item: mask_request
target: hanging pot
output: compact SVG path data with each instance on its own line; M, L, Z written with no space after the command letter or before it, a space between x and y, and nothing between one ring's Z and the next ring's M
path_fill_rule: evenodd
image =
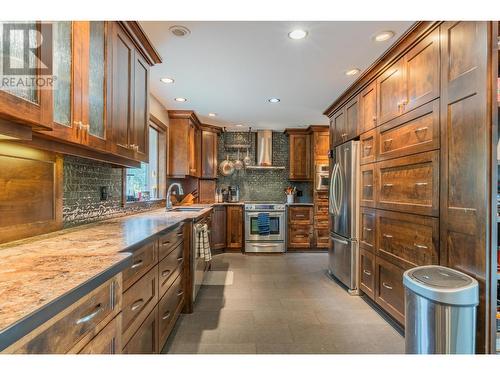
M251 165L252 160L251 159L249 155L250 141L250 127L248 134L248 140L247 138L248 143L246 155L243 160L244 165L247 166Z
M234 162L233 165L235 170L239 170L243 169L244 166L242 161L240 159L240 151L238 148L238 154L237 158Z
M224 176L228 176L232 174L234 171L234 167L233 162L229 160L229 156L228 154L226 160L222 161L220 165L219 166L220 173Z

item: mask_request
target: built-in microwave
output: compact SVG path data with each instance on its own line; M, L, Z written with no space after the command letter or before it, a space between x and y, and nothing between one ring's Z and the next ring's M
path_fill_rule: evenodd
M326 191L328 190L329 182L329 164L318 164L316 165L315 176L315 190L318 191Z

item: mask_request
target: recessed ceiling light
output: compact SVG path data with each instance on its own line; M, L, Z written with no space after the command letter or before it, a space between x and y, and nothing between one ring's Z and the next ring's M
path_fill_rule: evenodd
M396 34L392 31L382 31L374 36L373 39L377 42L381 42L386 41L392 38Z
M359 73L360 73L360 69L356 68L352 68L354 69L350 69L345 72L346 75L349 76L353 76Z
M189 35L190 34L190 30L186 27L181 25L174 25L170 27L169 26L169 30L174 36L179 37L185 37Z
M173 83L174 81L174 79L165 77L166 78L161 78L161 80L160 78L161 82L166 83Z
M176 100L174 101L181 102L186 102L187 100L186 98L178 97L174 99Z
M289 38L296 40L302 39L306 37L308 34L308 32L304 30L300 29L297 29L292 31L288 34Z
M236 124L236 127L243 127L243 125L241 124Z
M208 113L208 116L211 117L215 117L218 115L215 113Z
M271 103L276 103L280 102L280 99L278 98L271 98L267 100Z

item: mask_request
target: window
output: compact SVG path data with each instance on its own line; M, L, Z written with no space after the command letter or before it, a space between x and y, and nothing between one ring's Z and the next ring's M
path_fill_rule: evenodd
M163 191L165 175L165 157L161 157L166 154L166 138L164 129L152 124L149 128L149 163L141 163L141 168L127 168L125 171L126 203L148 201L158 199L162 199L165 195Z

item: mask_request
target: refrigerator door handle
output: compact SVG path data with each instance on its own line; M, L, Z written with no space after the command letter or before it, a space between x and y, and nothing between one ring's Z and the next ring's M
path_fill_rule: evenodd
M344 182L342 174L342 169L339 163L338 174L339 176L337 184L338 182L339 186L339 193L337 197L338 201L338 203L336 203L337 211L337 215L340 215L342 207L343 196L344 192Z
M329 199L329 210L330 214L335 215L337 214L335 208L335 204L334 187L336 183L336 173L338 165L338 163L336 163L333 168L331 178L330 184Z
M349 243L348 241L340 239L336 237L331 237L334 242L337 242L344 245L348 245Z

